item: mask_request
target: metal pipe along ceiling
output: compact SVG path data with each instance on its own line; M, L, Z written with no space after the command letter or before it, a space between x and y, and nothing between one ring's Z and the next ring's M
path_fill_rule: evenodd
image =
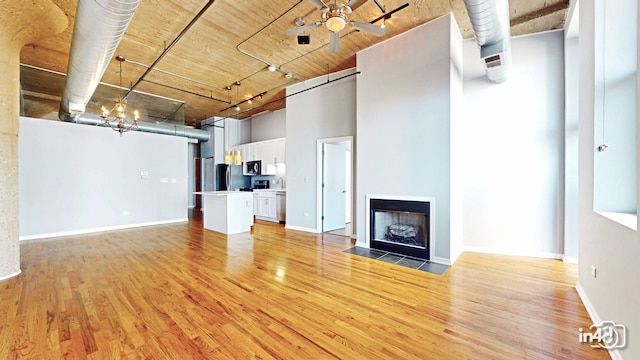
M185 137L195 139L204 142L210 140L210 135L208 131L179 125L156 123L139 122L138 127L134 130L139 131L159 134ZM84 114L75 118L74 121L79 124L100 126L104 125L102 118L96 115L90 115Z
M506 80L511 66L510 29L509 9L508 0L464 0L466 8L474 30L476 42L480 46L481 52L481 57L485 65L487 77L493 82L500 83Z
M60 120L67 120L69 115L74 117L84 113L86 105L95 91L115 52L139 4L139 0L80 0L78 4L68 65L66 82L60 106L59 115Z

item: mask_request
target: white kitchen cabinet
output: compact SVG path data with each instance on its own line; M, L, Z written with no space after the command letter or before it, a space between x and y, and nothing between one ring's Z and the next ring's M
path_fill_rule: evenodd
M258 159L256 159L255 148L256 148L254 143L247 143L249 144L245 144L245 150L246 154L244 155L245 157L245 162L248 161L253 161Z
M276 197L276 191L266 190L254 190L254 214L257 219L265 220L267 221L278 222L277 204Z
M285 138L236 145L229 148L232 151L237 150L241 151L243 163L250 161L261 161L262 175L274 175L283 176L283 166L286 160L286 143ZM251 175L246 173L246 169L242 169L245 175Z
M265 141L262 151L263 170L263 174L270 175L278 175L277 173L278 165L281 165L285 163L285 138L275 140Z

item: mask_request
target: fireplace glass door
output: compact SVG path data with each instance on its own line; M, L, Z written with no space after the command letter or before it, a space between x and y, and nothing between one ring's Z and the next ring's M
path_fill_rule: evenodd
M430 224L431 202L394 199L381 199L369 198L369 233L370 247L373 248L423 259L430 260Z
M427 227L425 214L409 212L380 210L374 210L374 225L373 240L377 241L381 241L419 248L426 249L424 232Z

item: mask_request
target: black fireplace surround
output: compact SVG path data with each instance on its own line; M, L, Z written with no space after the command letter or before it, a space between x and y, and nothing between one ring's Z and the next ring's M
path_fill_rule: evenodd
M369 198L369 209L370 229L369 233L370 239L370 248L377 249L422 259L430 260L430 222L431 202L425 201L402 200Z

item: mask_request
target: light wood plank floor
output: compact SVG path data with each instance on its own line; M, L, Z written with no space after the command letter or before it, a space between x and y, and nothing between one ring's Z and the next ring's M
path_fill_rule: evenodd
M21 243L23 274L0 283L0 359L28 358L37 359L108 359L131 358L168 359L337 359L609 359L607 352L578 343L578 328L592 324L575 290L576 267L557 261L466 253L441 276L344 253L352 242L343 236L310 234L284 229L282 225L258 222L252 232L228 237L203 229L201 221Z

